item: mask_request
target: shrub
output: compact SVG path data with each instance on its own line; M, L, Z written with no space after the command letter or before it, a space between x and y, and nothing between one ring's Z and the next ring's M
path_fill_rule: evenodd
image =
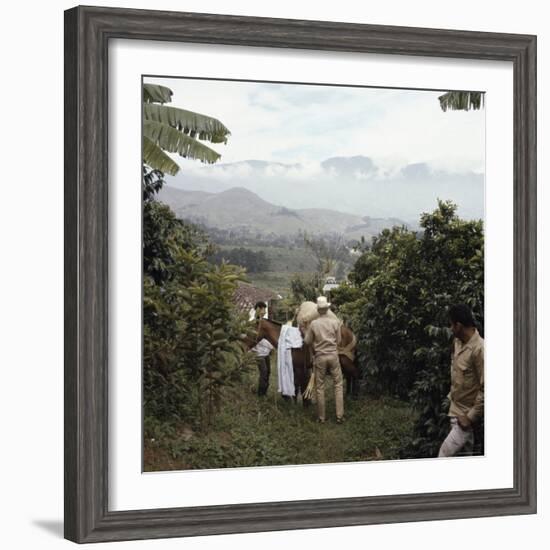
M357 261L349 278L357 292L345 291L334 296L341 302L340 309L349 321L358 338L358 359L367 389L373 394L387 394L409 399L419 413L413 440L406 452L410 456L434 456L447 430L447 395L450 383L451 334L448 328L447 309L453 303L467 303L472 309L483 335L484 287L483 256L483 229L481 221L465 221L456 216L456 206L449 202L440 201L435 212L423 214L420 222L421 230L418 234L403 227L384 230Z
M159 421L187 421L206 429L220 404L224 389L239 380L245 356L239 342L239 336L244 330L243 321L236 312L233 303L233 294L242 273L237 267L226 264L216 266L208 262L210 247L204 235L194 227L177 219L169 208L153 200L144 201L144 269L143 294L144 414Z

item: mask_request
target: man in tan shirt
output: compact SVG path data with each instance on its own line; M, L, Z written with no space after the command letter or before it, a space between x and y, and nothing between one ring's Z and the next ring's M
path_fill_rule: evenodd
M459 454L472 454L474 442L473 425L483 417L484 393L484 341L477 331L471 310L464 303L450 307L449 314L451 329L455 338L451 366L451 389L449 394L450 406L448 415L451 419L451 430L442 445L439 452L439 457L449 457Z
M318 421L324 423L326 419L325 400L325 390L324 385L327 372L332 376L334 384L336 412L336 423L342 423L344 415L343 392L343 384L342 373L338 356L338 347L341 341L340 321L327 315L330 304L324 296L317 298L317 307L320 317L312 321L306 332L304 339L305 343L313 347L315 380L318 414Z

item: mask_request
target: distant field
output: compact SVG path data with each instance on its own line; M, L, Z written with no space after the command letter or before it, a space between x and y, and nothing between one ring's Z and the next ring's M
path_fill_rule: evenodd
M288 296L290 289L290 281L295 274L307 275L311 275L315 273L317 269L317 260L309 249L302 247L263 246L259 245L241 245L237 240L235 244L227 245L218 245L221 250L229 250L241 247L245 249L256 253L262 252L267 256L269 263L269 271L257 272L248 272L247 276L250 282L257 287L271 290L280 294L284 297ZM346 272L352 267L350 263Z
M289 294L290 288L290 281L294 272L273 272L256 273L249 273L247 276L250 282L257 287L271 290L280 294L285 297Z
M265 272L255 273L248 273L247 276L251 283L257 287L271 290L280 294L284 297L288 295L290 288L290 280L295 273L313 273L316 269L316 260L313 256L310 251L304 248L291 248L268 246L244 246L243 248L256 252L263 251L268 258L270 265L270 270ZM240 244L236 243L233 245L225 245L219 246L223 250L228 250L234 248L239 248Z
M270 271L275 272L286 272L290 273L303 272L313 272L316 268L316 260L310 251L304 248L293 247L259 246L252 246L248 245L242 247L255 252L263 251L267 256L270 262ZM241 247L237 241L234 245L220 245L221 250L227 250Z

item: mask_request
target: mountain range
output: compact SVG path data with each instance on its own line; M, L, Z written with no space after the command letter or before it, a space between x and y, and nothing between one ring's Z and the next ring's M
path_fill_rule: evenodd
M375 218L340 212L336 210L315 208L293 209L271 203L261 198L251 191L241 187L232 188L220 192L186 191L165 185L157 196L159 200L169 205L179 218L212 228L224 230L232 230L265 237L270 235L283 236L292 236L304 232L314 235L342 235L346 240L359 239L363 236L368 239L377 234L383 229L397 225L405 225L404 221L394 218Z
M193 161L181 161L181 172L176 177L166 177L168 185L186 191L222 192L237 188L245 188L273 205L283 204L288 208L299 210L314 208L336 210L358 216L361 220L365 216L380 218L397 218L407 221L409 225L417 224L421 213L435 210L438 199L451 200L457 204L459 215L467 219L484 218L484 174L470 171L446 171L438 169L425 162L411 163L391 168L379 166L367 155L328 157L321 162L299 163L285 163L260 160L249 160L205 166Z

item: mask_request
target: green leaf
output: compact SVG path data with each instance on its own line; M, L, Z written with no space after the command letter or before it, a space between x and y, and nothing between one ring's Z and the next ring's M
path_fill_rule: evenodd
M173 94L172 90L164 86L159 85L155 84L143 84L143 101L146 103L160 103L162 104L171 102L171 99Z
M143 146L143 162L150 167L154 169L174 176L178 173L179 167L156 143L144 135L142 140Z
M448 110L479 110L484 104L484 92L452 91L439 96L440 107L444 112Z
M170 126L154 121L144 121L143 128L143 134L162 150L178 154L185 158L195 159L210 164L214 163L222 156L215 151L191 137Z
M172 127L194 138L205 140L215 143L226 143L230 132L219 120L202 114L178 108L150 103L144 103L144 120L158 122Z

